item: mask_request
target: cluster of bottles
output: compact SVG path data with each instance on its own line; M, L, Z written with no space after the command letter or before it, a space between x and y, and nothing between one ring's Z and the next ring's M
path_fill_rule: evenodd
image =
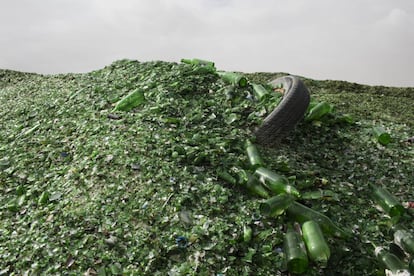
M301 199L301 194L289 181L286 177L278 174L264 167L264 163L259 154L257 147L249 139L246 143L246 151L249 162L250 169L246 170L234 167L228 171L219 171L218 176L229 183L242 185L251 193L257 196L264 198L259 207L262 215L270 217L275 217L285 214L292 223L288 225L284 238L284 249L287 267L291 273L300 274L307 271L309 260L321 267L326 266L330 257L330 249L324 235L347 239L352 235L337 226L332 220L323 214L312 209L298 202L297 199Z
M322 267L327 264L330 257L330 250L324 235L346 239L351 237L351 233L340 228L328 217L296 201L301 198L301 194L294 186L290 184L287 178L264 167L264 163L259 154L257 147L249 139L246 143L246 151L250 167L249 171L234 167L229 171L219 171L218 176L229 183L242 185L253 194L264 198L260 205L260 212L266 216L276 217L285 213L292 223L288 225L284 238L284 249L287 267L290 273L301 274L307 270L309 261L316 263ZM374 244L374 251L377 258L384 268L394 273L407 273L401 275L410 275L414 270L414 235L399 223L392 227L395 244L399 246L404 254L404 259L411 257L408 265L398 256L385 248ZM405 213L405 209L392 194L385 189L374 185L370 185L373 200L390 216L397 222Z
M404 227L403 223L398 223L405 213L405 209L399 201L388 191L384 188L374 185L370 185L372 197L377 204L397 223L391 226L390 231L394 244L399 248L392 250L387 250L385 247L372 243L374 248L374 252L378 260L385 269L391 271L391 273L399 275L410 275L414 273L414 235L408 229ZM403 260L411 258L408 264Z
M322 267L326 266L330 256L330 249L320 228L318 223L312 220L310 220L303 223L301 229L299 224L296 223L294 228L290 225L288 225L287 231L284 237L284 252L285 252L287 268L290 273L301 274L307 271L309 260L312 261Z

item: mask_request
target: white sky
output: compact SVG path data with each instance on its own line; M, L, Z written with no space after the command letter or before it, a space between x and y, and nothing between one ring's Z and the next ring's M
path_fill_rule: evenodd
M86 72L104 67L117 59L128 58L143 61L155 60L178 61L182 58L201 58L214 61L218 69L251 72L285 72L317 79L336 79L368 84L399 86L414 86L414 0L113 0L0 0L0 68L42 73Z

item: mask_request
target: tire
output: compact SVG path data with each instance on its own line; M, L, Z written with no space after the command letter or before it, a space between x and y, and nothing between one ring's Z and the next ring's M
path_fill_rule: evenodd
M309 91L301 80L295 76L286 76L275 79L269 83L274 88L282 86L285 90L282 100L279 104L264 120L261 126L255 130L256 141L260 144L266 146L273 146L284 136L295 127L298 122L303 118L310 101Z

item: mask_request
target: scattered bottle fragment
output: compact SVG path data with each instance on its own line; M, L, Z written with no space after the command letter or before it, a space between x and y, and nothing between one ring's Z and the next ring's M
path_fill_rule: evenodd
M392 217L400 217L404 214L405 210L402 204L398 202L396 198L384 188L371 184L369 184L370 187L372 191L372 196L375 202L387 213Z
M343 123L352 124L356 121L354 119L351 115L347 114L339 114L334 117L336 117L336 121Z
M286 233L284 237L284 250L286 258L287 267L289 272L297 274L302 274L307 270L308 266L308 257L305 245L303 240L300 234L293 229L292 225L289 224Z
M49 192L45 191L39 196L38 200L38 204L41 205L47 205L49 202L49 196L50 196Z
M251 241L252 237L252 234L253 232L251 227L247 225L243 225L243 241L247 243Z
M129 111L136 107L140 105L145 101L144 92L142 89L137 88L130 93L119 101L116 105L112 111L112 112L117 111Z
M310 220L303 223L302 228L302 233L308 253L309 259L320 264L324 267L326 266L328 261L330 257L330 249L325 239L321 229L318 223L314 220Z

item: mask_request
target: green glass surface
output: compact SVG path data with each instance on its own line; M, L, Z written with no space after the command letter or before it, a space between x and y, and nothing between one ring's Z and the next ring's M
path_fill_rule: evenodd
M379 262L386 268L395 273L396 272L400 270L406 270L407 268L403 261L401 260L395 255L387 251L382 247L376 247L375 250L375 254Z
M286 212L289 217L294 220L300 223L303 223L309 220L313 220L317 222L320 226L323 232L328 235L332 235L341 238L345 238L345 239L350 237L350 233L340 228L334 223L325 215L297 202L293 202L288 208Z
M385 145L389 144L391 142L391 138L390 134L386 132L384 128L380 127L373 127L373 133L375 137L380 144Z
M284 250L286 257L286 261L289 272L297 274L302 274L307 270L308 266L308 258L305 245L300 235L296 232L290 227L285 235L284 240Z
M293 203L293 197L287 194L281 194L276 196L275 196L265 201L260 204L260 211L263 215L268 216L274 216L272 217L278 216L284 213L287 208Z
M377 186L371 184L372 194L372 196L376 203L387 213L392 217L398 216L402 216L403 215L405 210L401 203L399 203L395 197L384 188Z
M300 193L299 192L294 186L290 185L287 178L272 171L268 169L263 167L260 167L256 169L255 174L259 176L262 183L264 183L268 188L270 190L275 194L286 193L290 194L296 197L300 197Z
M309 258L313 261L317 262L325 266L330 258L330 249L319 226L317 222L311 220L303 223L302 228L303 237L308 253Z

